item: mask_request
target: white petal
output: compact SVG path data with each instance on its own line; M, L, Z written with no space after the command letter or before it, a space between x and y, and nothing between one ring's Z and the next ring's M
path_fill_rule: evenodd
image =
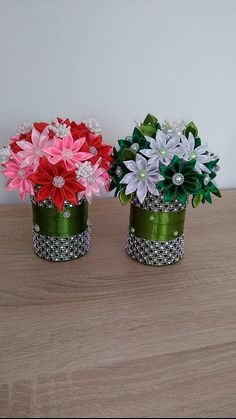
M150 161L149 159L149 163L146 170L147 170L148 173L155 172L157 172L159 169L159 159L157 160L156 158L155 161Z
M156 136L156 141L158 144L158 148L164 148L166 145L167 139L168 137L160 130L158 130Z
M140 203L144 203L143 202L147 194L147 189L146 182L144 181L142 181L138 183L137 194L138 200L139 198Z
M158 145L157 141L154 139L150 137L149 136L149 140L148 140L150 144L150 146L153 150L157 150L159 146Z
M170 149L176 148L180 141L180 140L179 136L175 136L177 137L173 137L169 140L168 140L167 144L167 148Z
M136 162L133 160L128 160L123 162L127 168L131 171L136 173L138 169Z
M124 176L120 182L120 183L129 184L130 182L134 182L137 178L137 175L136 174L132 172L133 173L129 173Z
M146 159L142 156L138 154L137 153L136 160L136 164L138 168L139 169L146 170L147 165L148 163Z
M159 193L156 187L155 183L152 182L148 179L146 183L147 183L147 188L150 193L154 195L159 195Z
M188 136L188 143L189 141L191 151L193 151L195 147L195 139L192 133L190 132Z
M152 149L144 149L140 150L140 152L141 153L146 156L149 157L155 156L156 154L156 150Z
M201 145L197 147L194 151L198 154L202 154L206 152L208 147L207 145Z
M209 169L203 164L201 162L197 162L196 165L197 166L198 164L198 166L202 172L205 172L209 174L211 173Z
M202 163L206 163L211 161L211 156L207 155L199 155L198 157L198 161Z
M128 184L125 190L125 194L128 195L132 193L137 189L138 185L138 183L139 183L137 179L136 180Z
M181 138L181 142L183 146L186 151L186 154L188 154L192 151L194 151L191 148L191 146L187 138L183 135L181 135L180 138Z

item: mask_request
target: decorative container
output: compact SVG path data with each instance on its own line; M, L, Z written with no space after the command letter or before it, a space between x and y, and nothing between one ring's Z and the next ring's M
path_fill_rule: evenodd
M192 122L187 124L182 121L177 121L172 124L166 121L161 125L155 116L148 114L144 121L135 127L132 135L118 140L119 147L113 150L113 162L109 172L112 178L110 190L115 190L115 196L118 196L122 205L130 203L130 218L128 236L126 248L128 255L139 262L150 265L170 265L180 260L184 254L184 227L186 207L191 195L193 208L205 202L212 203L212 195L221 196L215 182L215 178L218 170L218 157L208 151L206 144L202 145L196 125Z
M156 196L149 194L141 205L136 195L133 197L130 206L130 220L127 244L127 253L134 259L142 263L150 265L168 265L178 261L184 256L184 226L186 206L181 204L177 199L173 199L169 204L164 202L163 195Z
M89 250L91 241L91 228L88 224L88 203L84 198L78 202L78 205L73 205L65 201L63 210L59 213L50 200L47 200L36 203L32 199L33 225L33 245L35 253L41 258L52 261L65 261L78 258L83 255Z

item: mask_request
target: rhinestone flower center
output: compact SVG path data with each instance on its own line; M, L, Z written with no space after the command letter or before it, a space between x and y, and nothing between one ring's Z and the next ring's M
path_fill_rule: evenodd
M64 178L61 176L55 176L53 179L53 185L58 188L60 188L64 186L65 182Z
M137 176L140 181L143 181L147 179L148 175L148 174L145 170L141 169L137 172Z
M97 150L94 146L90 146L89 148L89 152L95 156L97 155Z
M173 175L172 180L173 184L177 186L181 185L182 183L183 185L184 180L184 178L183 174L179 173L177 173Z

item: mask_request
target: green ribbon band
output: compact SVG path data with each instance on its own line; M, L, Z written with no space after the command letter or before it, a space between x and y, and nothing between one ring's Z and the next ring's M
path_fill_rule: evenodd
M131 204L130 217L130 226L131 232L134 232L135 236L145 239L149 240L158 241L168 241L178 237L183 234L184 229L185 213L185 209L183 210L172 212L158 212L145 210Z
M62 237L67 236L76 235L81 233L86 230L87 226L88 212L88 202L84 202L77 206L63 208L62 212L58 212L56 208L41 207L33 203L32 202L33 216L33 226L37 225L37 231L41 234L48 236Z

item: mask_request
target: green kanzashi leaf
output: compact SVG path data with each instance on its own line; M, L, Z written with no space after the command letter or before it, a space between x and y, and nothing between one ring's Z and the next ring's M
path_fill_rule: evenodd
M119 199L122 205L125 205L130 202L132 198L132 194L126 195L125 192L125 188L123 188L119 193Z
M127 148L126 148L122 151L121 156L121 158L122 162L128 160L135 160L136 154L131 150Z
M202 201L203 196L201 195L194 195L192 200L192 204L193 208L196 208Z
M191 132L195 138L198 137L198 130L196 126L192 120L191 122L187 124L185 128L183 134L184 132L184 135L188 138L189 133Z
M150 114L148 114L144 120L143 123L140 124L140 128L139 128L142 134L146 136L151 136L149 137L155 138L157 130L161 128L161 127L156 117Z

